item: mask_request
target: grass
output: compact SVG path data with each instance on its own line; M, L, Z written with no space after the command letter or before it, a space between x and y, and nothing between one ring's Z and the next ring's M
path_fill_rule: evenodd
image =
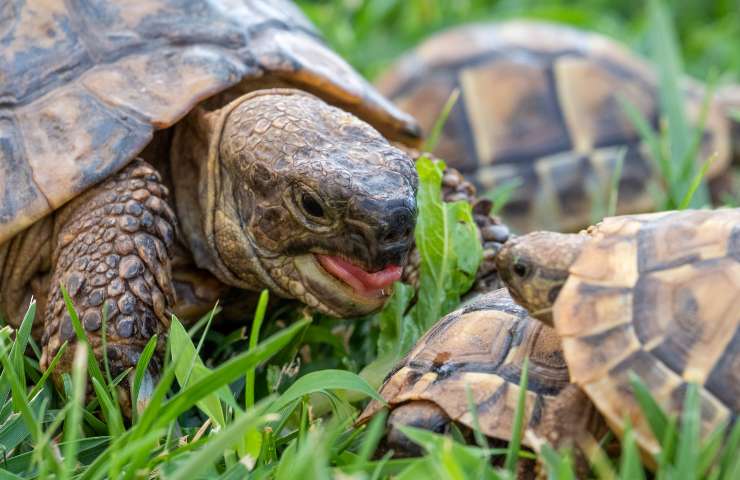
M204 327L189 333L174 316L159 382L154 390L140 389L143 380L135 380L133 393L147 391L145 406L126 424L117 397L119 381L94 361L73 309L69 309L78 337L75 348L71 375L64 374L64 391L57 392L39 368L37 354L38 348L30 334L36 306L32 304L15 336L9 327L0 328L0 442L3 454L0 478L228 478L330 478L345 477L373 479L388 478L514 478L524 452L520 451L524 397L519 398L513 438L507 449L490 449L484 436L476 434L476 445L463 445L451 437L407 427L404 432L423 447L426 456L414 459L373 458L384 428L384 414L360 429L351 424L358 411L351 401L377 397L375 376L366 374L373 361L358 373L362 363L350 361L348 352L324 335L322 316L301 318L278 330L274 318L263 325L272 328L272 334L258 342L268 296L263 293L253 319L250 338L235 334L224 360L215 367L208 367L202 356L207 351L214 355L213 344L223 344L223 337L208 329L216 309L201 322ZM413 290L400 284L385 310L364 320L348 341L360 347L370 328L376 358L389 357L385 369L401 358L431 323L456 305L461 292L468 288L481 252L463 258L452 254L473 239L469 205L440 203L441 165L424 158L419 162L421 227L416 237L422 252L421 288L412 306ZM659 466L658 478L696 478L731 479L740 474L740 423L727 433L719 430L702 444L698 435L699 407L696 387L688 389L683 417L674 419L661 410L639 379L633 379L633 389L663 449L654 463ZM601 451L596 478L647 478L632 433L628 430L622 442L622 458L611 459ZM537 452L551 478L575 478L574 464L567 452L560 454L544 443ZM291 368L296 352L309 348L321 363L345 361L344 368ZM133 378L142 379L151 355L142 355ZM94 401L84 404L86 382L94 384ZM289 378L276 382L273 367ZM503 468L492 467L494 457L501 457ZM521 387L527 383L526 366L521 378ZM154 339L145 350L153 352Z
M30 333L37 306L32 302L19 328L0 327L0 479L33 478L167 478L178 479L297 478L474 478L511 479L525 453L521 451L523 396L519 398L514 439L506 449L491 449L483 435L475 431L475 445L460 444L461 435L443 436L409 427L403 431L427 453L418 459L374 458L384 430L384 412L361 429L351 424L366 399L377 398L376 389L385 374L438 318L458 305L461 296L470 286L481 256L468 204L439 202L442 165L423 158L418 162L420 218L416 236L422 259L419 291L399 283L385 310L361 319L337 320L288 307L266 312L268 293L264 292L250 323L249 336L243 327L227 333L210 328L218 307L188 330L173 317L158 383L153 385L146 371L158 340L149 341L136 368L113 379L108 365L96 363L73 308L67 303L79 341L63 346L45 373L39 367L40 350ZM640 2L572 1L530 2L462 0L454 2L423 0L299 1L324 31L335 47L367 75L376 75L396 55L435 29L474 18L504 18L522 14L595 28L625 40L658 59L662 70L664 129L640 128L653 149L663 180L657 188L663 206L674 208L704 204L703 167L697 168L695 134L676 102L675 74L682 69L674 37L682 37L689 73L708 72L708 65L730 65L730 78L740 72L740 53L729 40L740 35L740 10L730 1L677 3L677 35L659 3L650 3L648 17L633 16ZM654 475L645 470L630 428L621 440L621 455L612 459L599 447L594 451L592 476L603 479L668 478L740 479L740 422L700 440L697 387L687 389L684 413L674 417L661 410L641 380L632 378L632 389L661 447ZM550 478L576 478L572 456L542 443L535 452ZM134 406L132 420L125 420L119 401L120 381L129 378ZM58 390L49 380L63 355L72 349L73 365ZM604 213L615 211L617 181L604 198ZM654 28L650 40L643 42L640 33ZM501 191L497 198L500 204L511 191ZM468 396L474 425L478 417ZM501 468L491 466L493 457L499 457ZM639 114L632 118L640 126Z

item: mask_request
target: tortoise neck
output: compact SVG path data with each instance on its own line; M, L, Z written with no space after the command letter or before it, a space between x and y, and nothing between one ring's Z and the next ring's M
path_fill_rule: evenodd
M237 107L261 95L281 93L286 95L297 91L274 89L247 93L219 109L210 111L197 107L177 125L172 143L170 158L177 208L184 238L198 267L209 271L225 284L247 290L258 291L265 288L282 296L289 296L289 292L275 282L262 261L269 253L261 252L250 231L242 222L251 208L249 199L234 193L240 190L235 185L242 179L224 161L221 148L223 134L228 117Z

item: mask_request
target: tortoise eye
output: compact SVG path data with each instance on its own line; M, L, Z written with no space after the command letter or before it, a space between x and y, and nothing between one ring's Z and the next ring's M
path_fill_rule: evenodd
M512 265L512 273L513 271L514 275L520 278L526 278L529 274L529 270L528 266L524 263L518 261Z
M323 208L315 196L307 192L303 192L301 196L301 205L304 212L310 216L317 218L324 218L324 212Z

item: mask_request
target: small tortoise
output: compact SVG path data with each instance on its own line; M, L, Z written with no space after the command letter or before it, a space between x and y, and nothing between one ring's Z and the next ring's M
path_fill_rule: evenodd
M656 71L644 60L608 37L552 24L528 21L468 25L435 35L400 60L377 84L380 90L418 119L423 128L430 129L454 87L462 92L446 123L435 153L475 182L483 190L494 189L517 178L521 182L502 211L502 219L518 232L540 229L576 231L591 223L593 214L606 200L616 160L624 150L624 163L619 186L618 213L637 213L654 210L654 200L647 187L655 178L646 146L619 102L620 95L638 108L654 127L659 123L659 94ZM740 109L740 87L726 87L715 95L708 111L702 158L718 153L708 173L717 196L731 184L730 175L721 175L733 158L740 159L740 124L727 114L732 107ZM707 90L689 79L684 83L687 112L697 118Z
M412 159L381 136L414 146L420 133L414 120L387 101L323 43L313 28L293 4L283 0L208 1L166 0L56 2L22 0L0 4L0 305L5 318L17 325L32 295L38 300L37 329L43 345L43 368L74 333L58 285L65 284L99 359L103 311L108 311L107 352L116 373L135 365L141 350L153 334L166 335L170 312L210 308L223 285L248 290L269 289L278 296L297 299L327 314L346 317L379 309L400 274L413 240L417 180ZM68 369L73 349L68 349L56 374Z
M676 211L609 218L580 234L536 232L516 238L502 248L496 260L500 274L514 299L529 310L532 315L554 327L562 339L563 352L573 381L583 389L615 431L621 434L626 418L633 425L639 445L648 453L655 454L659 447L635 399L630 382L630 371L641 377L659 404L670 414L679 413L689 381L700 385L702 435L706 436L720 425L734 421L740 411L740 224L740 209Z
M452 422L469 430L474 427L466 390L469 385L481 432L489 437L503 441L510 441L519 392L519 385L524 359L529 357L529 377L524 421L525 426L541 437L551 439L553 432L565 427L570 431L589 431L597 435L604 430L602 420L584 394L571 384L558 337L554 330L531 318L525 309L516 304L504 288L480 296L466 306L445 316L428 331L404 360L389 374L380 390L381 395L391 408L386 446L403 455L419 454L418 448L396 427L400 424L422 428L440 433L447 432ZM372 401L359 418L357 423L364 423L382 408L381 402ZM525 437L524 444L532 447Z

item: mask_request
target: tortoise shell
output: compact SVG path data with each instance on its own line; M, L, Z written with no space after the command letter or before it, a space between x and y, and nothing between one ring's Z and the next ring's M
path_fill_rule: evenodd
M563 342L563 349L572 380L583 388L613 429L622 433L625 419L630 419L640 446L655 454L659 447L632 393L629 377L630 371L640 376L661 406L673 415L680 411L688 381L700 384L702 432L705 436L723 423L734 421L740 409L740 209L721 209L714 211L683 211L608 218L589 230L591 237L570 269L570 275L555 303L553 310L554 325Z
M411 142L419 136L417 124L380 95L344 61L326 47L308 20L287 0L198 1L194 0L114 0L76 2L73 12L68 2L37 0L14 0L0 3L0 243L129 163L152 139L154 131L172 126L199 102L227 89L244 91L263 87L288 86L305 90L368 121L390 139Z
M530 429L544 437L547 429L543 421L556 406L558 396L570 382L558 338L554 330L529 317L527 311L513 302L505 288L477 297L473 303L445 316L426 333L403 361L389 374L380 390L380 394L392 408L417 401L432 402L441 408L452 421L473 428L473 419L469 409L465 385L469 385L482 433L496 439L509 440L512 432L519 391L519 383L524 360L529 357L529 377L524 422ZM383 407L379 401L372 401L358 419L358 423L363 423Z
M454 88L460 88L461 95L449 115L434 153L477 183L485 192L515 181L520 184L502 210L503 220L519 232L541 229L575 231L591 223L595 211L605 207L617 158L625 156L619 187L618 213L637 213L652 210L654 201L647 188L653 174L647 148L622 107L620 96L635 106L655 128L659 122L657 76L650 65L620 44L600 35L540 22L514 21L461 27L435 35L397 62L377 83L379 89L417 119L428 132ZM707 119L702 159L715 152L719 155L707 175L711 178L730 164L730 122L717 102L712 102ZM705 95L702 87L686 81L687 113L698 116Z

